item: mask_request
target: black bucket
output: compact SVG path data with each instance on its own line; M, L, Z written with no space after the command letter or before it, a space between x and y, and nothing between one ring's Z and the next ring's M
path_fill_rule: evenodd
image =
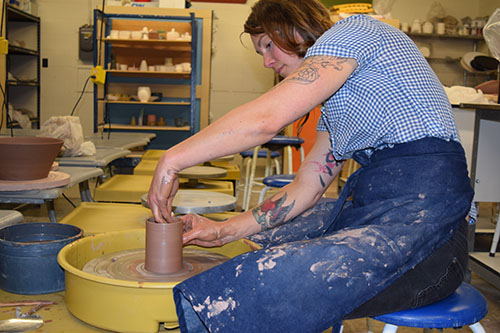
M82 237L83 231L79 228L68 224L50 223L21 223L0 229L0 288L16 294L43 294L57 292L65 289L64 276L64 271L57 262L57 256L60 250L66 245Z

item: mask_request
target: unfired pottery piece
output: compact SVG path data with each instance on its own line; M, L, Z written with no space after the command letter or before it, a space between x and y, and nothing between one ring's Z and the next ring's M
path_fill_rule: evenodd
M183 269L183 246L182 242L183 226L183 222L165 223L156 223L152 217L146 221L146 248L145 269L148 271L160 274L173 274Z
M54 161L64 142L63 140L59 139L43 137L4 137L0 138L0 171L0 180L31 180L42 179L47 177Z

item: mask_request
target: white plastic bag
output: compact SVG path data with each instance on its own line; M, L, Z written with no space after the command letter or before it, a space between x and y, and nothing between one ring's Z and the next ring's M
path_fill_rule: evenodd
M475 88L462 86L454 86L450 87L444 87L446 93L452 105L457 105L462 103L485 104L489 104L491 103L483 94L481 90L476 90Z
M43 136L62 139L64 141L63 150L64 151L63 156L68 156L95 155L96 151L95 146L91 141L84 142L83 131L79 117L67 116L53 116L42 124L40 136Z
M500 61L500 8L497 8L493 14L489 18L483 29L483 35L488 47L492 54L496 59Z
M31 122L29 116L25 114L19 110L15 110L11 104L9 104L8 107L9 116L13 121L17 121L19 125L20 125L22 129L30 129L31 127Z

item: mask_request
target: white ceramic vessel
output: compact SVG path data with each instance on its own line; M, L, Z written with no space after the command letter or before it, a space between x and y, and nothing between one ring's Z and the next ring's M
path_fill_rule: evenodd
M151 96L151 91L150 87L142 86L137 88L139 89L138 90L137 95L139 100L144 103L149 101L149 100Z

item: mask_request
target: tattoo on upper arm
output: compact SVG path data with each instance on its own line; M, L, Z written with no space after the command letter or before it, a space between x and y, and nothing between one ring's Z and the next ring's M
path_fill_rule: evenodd
M325 162L322 164L318 162L314 162L318 168L318 169L315 171L319 173L319 180L322 187L325 188L326 184L323 178L323 175L333 176L333 168L339 166L339 162L334 158L332 149L327 152L329 153L324 154L325 158Z
M278 194L266 200L259 206L253 209L252 208L252 213L257 222L261 225L261 230L263 231L274 227L284 223L287 215L292 209L294 207L295 201L294 201L288 205L284 205L288 194L285 193L281 198L275 199Z
M322 68L332 67L334 69L341 72L344 68L344 63L347 62L347 58L343 58L328 56L315 56L305 60L300 66L295 73L286 78L283 82L291 81L296 82L302 84L309 84L315 81L320 77L319 73L319 69Z

